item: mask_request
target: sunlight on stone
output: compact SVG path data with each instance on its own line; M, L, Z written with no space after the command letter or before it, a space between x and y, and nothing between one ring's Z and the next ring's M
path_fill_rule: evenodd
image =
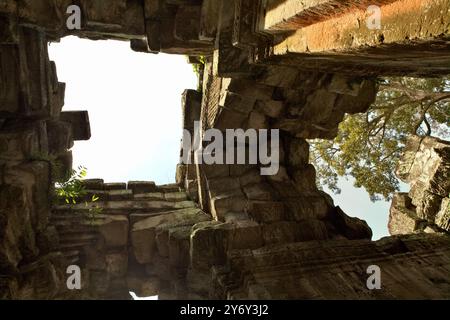
M158 296L142 297L138 297L134 292L130 292L130 294L134 301L135 300L159 300L158 297Z

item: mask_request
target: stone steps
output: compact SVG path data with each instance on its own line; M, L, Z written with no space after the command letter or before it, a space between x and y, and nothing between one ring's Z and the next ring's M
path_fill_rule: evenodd
M102 209L102 214L122 214L126 211L128 214L140 212L146 212L150 213L189 208L195 208L196 204L192 201L186 200L182 200L177 202L169 201L154 201L144 200L140 201L123 200L119 201L96 202L95 205ZM71 206L71 211L76 212L88 212L88 208L86 208L85 204L76 204ZM55 211L67 212L67 205L60 205L55 207Z
M94 243L95 241L90 240L90 241L85 240L87 241L80 241L72 242L62 243L59 245L59 249L64 252L64 251L69 250L74 250L75 248L80 249L89 245L94 245Z
M94 233L90 233L86 234L86 233L73 232L71 233L66 233L60 234L60 243L63 244L79 242L83 242L85 241L89 242L98 239L99 235Z
M188 197L186 193L184 192L168 192L164 193L160 192L161 193L150 193L136 194L133 199L137 201L147 201L151 200L160 201L179 202L184 201L188 201Z
M157 187L162 191L166 193L179 192L182 190L178 184L165 184L167 185L162 185Z

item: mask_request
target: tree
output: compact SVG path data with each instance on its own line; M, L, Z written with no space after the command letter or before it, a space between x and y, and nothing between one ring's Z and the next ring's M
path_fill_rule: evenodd
M316 166L318 184L327 186L336 193L340 192L337 182L339 177L345 177L352 176L355 180L354 187L364 187L373 201L384 199L390 200L394 192L399 190L399 181L395 175L395 169L404 147L406 139L409 135L415 134L420 136L431 135L445 139L450 136L450 77L438 78L423 78L386 78L378 80L379 89L376 100L366 113L346 116L344 120L340 125L338 136L332 141L315 139L310 141L311 147L310 162Z

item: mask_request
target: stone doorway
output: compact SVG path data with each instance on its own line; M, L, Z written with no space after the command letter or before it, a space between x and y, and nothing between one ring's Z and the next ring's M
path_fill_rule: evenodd
M144 201L144 193L152 193L147 200L154 201L155 206L147 209L139 219L179 208L157 209L158 201L171 200L178 201L189 200L175 187L169 187L175 183L175 168L178 163L182 133L182 111L180 105L183 91L197 89L199 80L186 56L164 55L150 55L131 51L127 42L111 40L93 41L70 36L62 39L57 43L49 43L49 57L55 62L59 80L66 83L64 112L76 112L82 106L89 113L90 138L86 141L76 141L72 149L73 167L85 166L89 172L84 186L88 191L87 199L79 199L87 202L94 195L99 197L102 209L97 220L109 224L107 203L123 204L124 200L136 200L128 194L139 193ZM66 253L75 260L74 251L78 251L78 264L87 266L88 272L83 269L83 276L95 279L91 294L125 298L125 289L129 288L131 297L136 300L157 300L158 296L144 296L158 293L159 279L145 275L141 270L131 270L135 264L133 250L125 245L119 251L117 244L100 244L94 240L95 227L73 232L56 220ZM74 206L65 205L54 210L61 220L75 220L67 214L68 210L76 215L83 212ZM141 185L142 190L137 191L131 186L132 180L149 180L168 187L163 188ZM126 221L125 217L136 208L132 205L114 212L117 224ZM127 287L114 285L99 272L116 279L122 277L126 280ZM101 291L106 286L115 293ZM75 222L75 230L83 222ZM87 249L89 239L92 248ZM111 270L111 264L115 264L115 270ZM127 275L120 274L127 269ZM135 214L133 222L138 220Z
M62 39L57 43L49 43L49 55L51 60L55 62L59 80L66 83L64 111L84 109L88 111L92 137L87 141L76 141L72 149L73 159L73 167L83 166L87 168L88 178L102 178L107 182L121 182L135 180L151 180L161 185L175 182L175 168L179 161L180 141L182 134L182 122L181 97L184 89L196 89L198 80L185 56L173 55L150 55L132 51L127 42L112 40L93 41L70 36Z

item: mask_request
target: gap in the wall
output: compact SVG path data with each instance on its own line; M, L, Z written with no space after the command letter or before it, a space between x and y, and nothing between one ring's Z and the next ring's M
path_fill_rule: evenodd
M183 90L197 88L197 79L185 56L160 54L156 55L135 52L130 49L129 41L92 41L71 36L61 39L60 43L50 43L49 48L50 59L56 62L59 81L66 83L65 105L62 111L75 110L87 110L89 114L92 136L89 141L77 141L72 149L75 169L80 165L87 168L89 178L102 178L107 182L124 182L132 180L150 180L160 184L173 183L175 179L175 168L179 160L180 140L182 136L181 97Z

